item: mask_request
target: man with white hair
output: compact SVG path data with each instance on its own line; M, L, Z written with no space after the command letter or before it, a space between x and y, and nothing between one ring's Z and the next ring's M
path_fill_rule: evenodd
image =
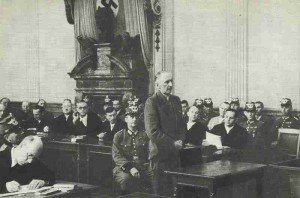
M173 86L173 78L171 73L164 71L157 73L155 82L157 86L158 90L157 92L147 99L145 106L144 114L145 126L146 132L150 140L150 162L152 166L154 174L154 188L155 194L163 194L163 192L166 188L165 184L170 182L164 182L163 174L165 170L174 170L178 167L180 162L179 157L179 150L183 148L183 144L186 132L186 127L182 115L181 101L179 97L171 94ZM172 181L172 185L175 185L174 181ZM170 194L169 192L164 194Z
M54 175L42 162L37 159L42 152L43 146L42 139L37 136L27 136L19 145L13 148L0 152L0 171L1 169L0 178L0 193L9 192L16 192L20 190L21 185L28 185L28 189L37 189L49 184L53 184L55 179L54 180Z

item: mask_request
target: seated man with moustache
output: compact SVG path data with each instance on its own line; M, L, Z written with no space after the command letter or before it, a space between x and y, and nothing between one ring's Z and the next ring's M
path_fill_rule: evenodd
M116 132L121 131L119 130L125 129L127 128L126 123L119 118L117 117L117 113L115 109L112 107L107 107L105 111L105 115L106 119L103 123L102 127L101 128L101 132L98 136L100 140L102 140L106 143L111 144L114 136Z
M81 101L77 103L77 112L73 113L73 122L75 126L75 134L78 135L85 135L90 138L97 138L97 134L101 131L102 123L101 119L99 118L97 114L91 111L89 111L87 103L85 101Z
M113 160L116 165L113 171L114 180L120 185L122 194L127 194L133 191L139 191L143 190L152 189L151 180L152 182L152 171L150 170L149 159L149 140L146 133L138 128L138 112L133 111L129 108L127 108L125 114L125 120L128 129L124 129L116 133L113 140L112 153Z
M20 190L21 185L28 185L28 189L37 189L49 184L52 185L55 181L53 172L50 171L38 158L42 151L43 147L42 141L39 137L35 136L26 136L18 146L0 152L0 171L1 169L0 178L0 193L11 192L16 192Z
M34 131L39 132L46 132L46 133L50 131L50 125L47 121L47 120L42 117L42 111L39 106L35 106L32 111L33 113L33 117L29 118L26 122L25 121L24 128L28 130L29 129L34 129Z
M221 136L221 141L223 146L225 146L229 147L233 149L242 149L246 146L248 139L248 135L246 129L237 124L236 123L237 115L237 111L233 109L228 109L225 114L224 121L224 123L219 124L213 127L211 131L213 134Z
M62 104L62 111L64 113L60 115L54 119L53 128L53 132L62 135L70 135L75 134L75 126L73 122L73 118L72 103L70 99L65 99Z

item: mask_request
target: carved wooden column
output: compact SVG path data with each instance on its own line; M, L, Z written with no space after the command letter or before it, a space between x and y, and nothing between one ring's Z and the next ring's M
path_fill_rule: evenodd
M242 100L247 101L248 99L248 36L248 5L247 0L227 0L226 7L226 14L227 12L226 21L226 25L227 33L226 31L227 58L226 63L227 67L226 84L226 92L228 98L234 97L238 97Z

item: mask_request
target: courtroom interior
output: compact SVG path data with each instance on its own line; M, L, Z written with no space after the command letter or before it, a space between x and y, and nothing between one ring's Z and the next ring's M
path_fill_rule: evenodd
M294 0L0 0L0 197L91 197L152 198L167 197L190 198L296 198L300 196L300 1Z

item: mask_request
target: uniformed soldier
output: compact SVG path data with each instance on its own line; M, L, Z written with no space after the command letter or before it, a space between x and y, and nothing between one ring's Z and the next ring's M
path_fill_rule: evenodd
M264 114L263 108L264 110L264 106L263 102L259 101L256 101L255 104L256 111L256 115L255 116L257 120L262 122L264 123L263 127L265 128L263 129L268 136L270 136L274 130L275 126L275 121L274 117L273 117L269 115ZM268 139L270 142L270 138L268 138Z
M240 103L239 98L232 98L230 102L230 109L233 109L237 111L237 121L235 122L240 123L242 121L246 120L245 116L244 115L243 111L240 107Z
M292 103L291 99L287 98L284 98L280 101L281 107L282 116L276 120L275 125L275 131L273 135L273 140L276 140L278 136L278 129L281 128L290 128L299 129L300 127L300 125L299 118L293 115L292 114Z
M210 121L210 119L216 116L216 115L213 110L213 102L211 98L205 98L203 102L203 110L200 114L199 112L199 117L200 121L203 125L207 126L209 121Z
M264 151L266 147L267 143L267 135L263 128L264 123L255 119L256 112L255 103L251 102L247 102L245 106L244 113L246 120L241 120L240 125L246 129L248 133L248 142L245 150L244 157L244 161L261 163L265 161Z
M133 112L131 108L127 108L125 112L125 121L127 124L128 129L117 132L114 137L112 149L112 156L116 166L113 171L114 180L120 185L121 189L121 194L127 194L139 190L143 190L150 191L152 187L151 183L153 174L150 168L149 161L149 140L145 132L138 129L138 112L134 111Z

